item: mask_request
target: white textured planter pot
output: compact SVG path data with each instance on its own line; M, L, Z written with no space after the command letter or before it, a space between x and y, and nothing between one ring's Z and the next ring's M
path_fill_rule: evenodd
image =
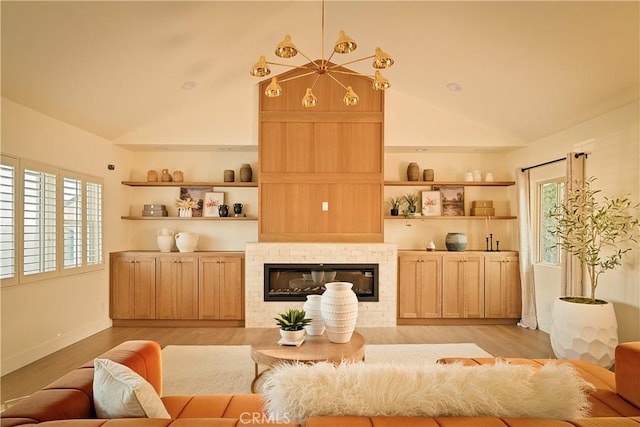
M576 359L588 361L606 368L610 367L614 364L615 349L618 343L617 328L617 321L612 303L596 304L587 304L568 302L558 298L554 304L552 312L552 321L550 337L552 349L558 359Z
M353 284L348 282L332 282L325 285L326 289L321 298L321 309L322 315L329 340L334 343L345 343L349 342L352 336L356 323L358 311L358 301L356 296L352 289Z

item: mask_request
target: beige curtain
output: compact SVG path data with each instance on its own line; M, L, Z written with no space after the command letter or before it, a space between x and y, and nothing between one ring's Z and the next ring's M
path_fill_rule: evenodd
M519 246L519 260L522 300L522 315L521 319L517 324L523 328L537 329L537 319L535 301L535 291L533 269L533 236L531 224L530 193L530 183L529 170L523 171L517 168L516 177L518 220Z
M562 296L582 296L584 291L583 286L583 269L578 260L562 249L561 258L561 287L560 291ZM577 156L573 152L567 154L566 169L566 181L565 202L567 194L584 180L584 162L585 156L581 155Z

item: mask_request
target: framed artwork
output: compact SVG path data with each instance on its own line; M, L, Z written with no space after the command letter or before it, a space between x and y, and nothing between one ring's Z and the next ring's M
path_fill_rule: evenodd
M438 191L422 191L422 216L438 216L442 215L441 193Z
M192 210L192 217L203 217L203 212L204 198L206 193L211 191L214 189L211 187L180 187L180 199L182 200L191 199L198 202L198 207Z
M464 205L464 186L433 186L433 190L439 190L441 195L442 213L443 216L465 216Z
M218 207L224 203L224 193L220 192L205 192L203 212L205 217L220 217Z

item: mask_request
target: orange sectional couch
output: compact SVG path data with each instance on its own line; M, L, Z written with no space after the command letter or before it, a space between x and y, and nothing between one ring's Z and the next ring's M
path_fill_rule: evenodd
M92 396L93 370L92 360L1 413L1 427L36 425L40 427L68 426L87 427L142 427L237 426L271 424L277 420L271 420L263 411L261 395L252 394L179 396L163 396L162 400L172 419L116 419L110 420L96 419ZM392 427L397 426L446 427L480 426L487 427L578 426L582 427L601 426L640 426L640 342L620 344L616 351L616 369L615 373L588 363L579 361L570 361L585 379L594 384L596 389L590 398L593 405L590 418L576 420L504 419L483 417L467 418L444 417L440 418L339 416L335 417L312 417L305 422L306 427L334 426L341 427ZM100 357L109 359L129 367L146 379L161 396L162 390L162 371L160 345L151 341L128 341L112 349ZM496 359L443 359L443 363L461 361L468 365L494 363ZM546 360L506 359L512 363L522 363L538 366ZM298 426L298 423L282 423L286 426Z

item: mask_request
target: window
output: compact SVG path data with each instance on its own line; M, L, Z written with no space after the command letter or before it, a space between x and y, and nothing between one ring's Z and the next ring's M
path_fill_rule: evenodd
M0 166L0 278L4 284L15 283L17 274L16 257L16 219L15 215L16 207L16 178L17 160L15 159L3 156Z
M55 272L57 268L57 229L56 188L57 174L45 171L43 167L25 167L23 171L23 270L24 276L40 273Z
M549 215L552 210L564 200L565 186L564 179L559 178L557 179L543 182L539 184L539 198L538 202L539 208L538 215L539 219L538 224L539 235L538 254L538 262L546 264L552 264L556 265L560 264L560 248L556 246L557 240L550 230L555 228L555 220Z
M0 210L1 214L0 231L0 277L3 285L39 280L64 274L72 274L104 267L102 226L102 180L61 170L34 162L3 156L0 171Z

